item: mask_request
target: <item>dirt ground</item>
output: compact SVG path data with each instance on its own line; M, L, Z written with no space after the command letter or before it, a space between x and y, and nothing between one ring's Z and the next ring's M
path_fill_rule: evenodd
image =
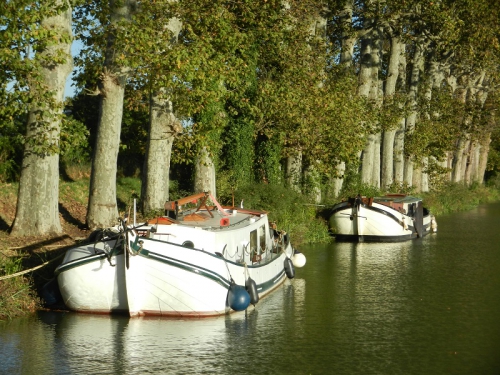
M54 277L54 270L61 261L66 250L78 242L88 237L90 231L85 228L85 219L87 206L65 197L65 202L59 204L60 221L62 228L62 233L50 236L32 237L14 237L9 235L9 229L15 217L17 198L12 194L0 194L0 258L11 258L21 262L20 269L24 271L23 277L30 281L23 283L1 284L5 282L0 281L0 291L5 295L11 293L18 296L7 303L0 301L0 321L7 316L10 318L43 309L66 311L68 310L61 301L46 307L42 291L44 285ZM30 286L30 293L19 293L17 289L20 284L24 291L28 282ZM3 271L0 266L0 275L3 275Z
M0 252L5 256L19 255L21 253L31 253L40 251L57 250L71 245L85 238L89 235L90 231L85 228L85 218L87 207L76 201L67 201L59 204L59 209L61 224L63 232L57 235L38 237L14 237L9 235L8 231L15 217L16 203L16 199L10 196L6 196L0 195Z

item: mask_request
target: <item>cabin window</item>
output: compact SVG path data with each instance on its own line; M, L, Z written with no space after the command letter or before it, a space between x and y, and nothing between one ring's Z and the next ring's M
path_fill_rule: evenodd
M262 225L259 232L260 248L262 253L265 252L266 246L266 238L265 233L266 233L265 229L265 225Z
M256 254L257 252L257 230L253 230L250 234L250 250L252 254Z

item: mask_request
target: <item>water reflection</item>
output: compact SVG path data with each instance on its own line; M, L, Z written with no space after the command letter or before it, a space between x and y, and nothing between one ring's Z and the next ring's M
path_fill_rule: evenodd
M1 334L0 373L22 374L31 372L36 367L39 374L139 374L150 373L173 374L230 373L254 366L254 356L247 353L248 348L255 347L264 349L280 346L280 339L288 328L286 322L305 308L305 279L286 280L288 281L273 293L260 301L255 308L251 308L244 312L221 317L195 319L135 318L68 313L38 312L37 323L24 321L19 327L13 327L17 334ZM22 326L36 327L28 333ZM25 335L29 335L31 340L27 341Z
M364 243L336 243L303 247L308 259L306 267L297 271L297 275L246 312L217 318L178 320L156 318L136 319L68 313L40 312L35 319L22 319L0 324L0 373L17 374L265 374L401 374L418 375L423 374L500 375L500 250L500 204L438 219L440 232L414 241L388 244Z

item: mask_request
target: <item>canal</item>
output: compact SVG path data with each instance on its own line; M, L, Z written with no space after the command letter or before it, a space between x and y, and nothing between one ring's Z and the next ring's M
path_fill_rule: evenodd
M431 375L435 374L500 375L500 204L490 204L462 213L437 218L439 232L411 242L392 244L360 244L338 243L305 246L301 249L307 257L306 267L296 270L296 277L246 312L223 317L197 320L134 319L118 316L99 316L62 312L39 312L35 316L0 323L0 374L321 374Z

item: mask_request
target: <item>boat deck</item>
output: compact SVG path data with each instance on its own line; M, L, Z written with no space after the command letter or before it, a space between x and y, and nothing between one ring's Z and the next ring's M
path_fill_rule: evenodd
M248 225L249 222L254 222L259 220L266 214L262 212L243 210L245 211L233 210L225 210L229 215L223 215L219 210L210 210L210 213L206 210L195 211L195 210L183 212L177 219L175 219L168 217L161 217L147 221L149 225L154 225L158 224L169 225L175 224L192 227L196 227L208 230L216 230L242 228ZM212 212L213 217L209 214Z

